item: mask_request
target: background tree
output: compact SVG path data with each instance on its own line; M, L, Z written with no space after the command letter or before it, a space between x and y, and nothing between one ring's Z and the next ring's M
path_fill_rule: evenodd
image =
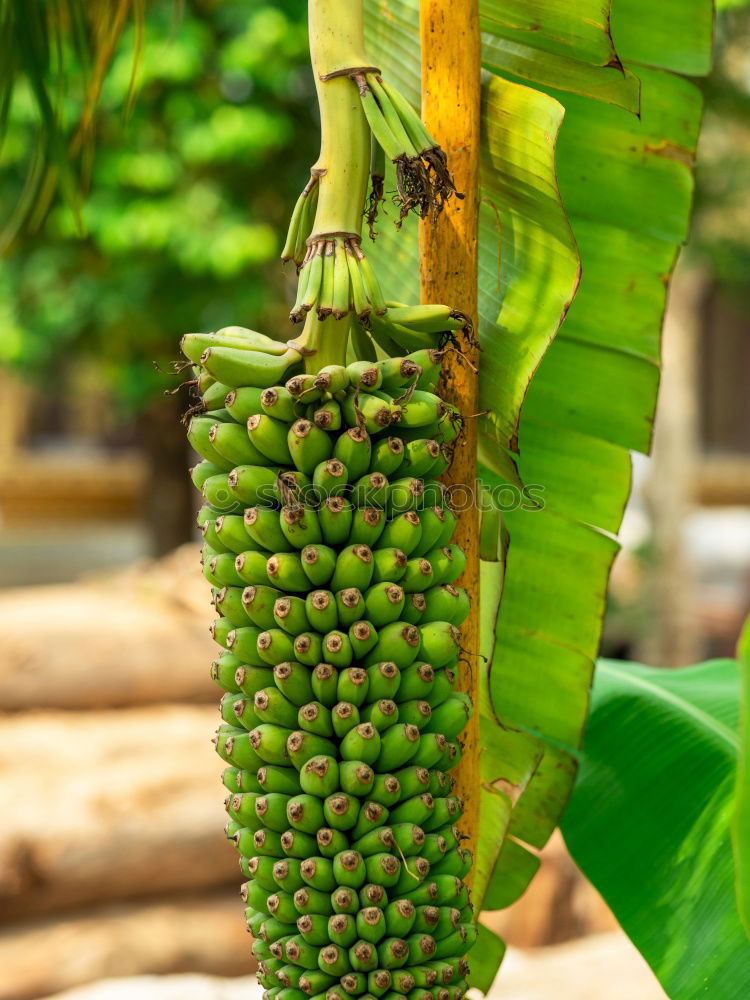
M18 369L44 387L51 407L76 391L81 368L90 363L116 414L109 440L121 443L133 418L137 442L146 449L153 468L172 470L149 500L155 551L166 551L185 540L192 530L192 498L183 473L188 454L178 419L185 398L165 402L163 393L179 381L165 375L183 331L239 323L282 331L288 324L285 295L290 276L277 266L286 218L318 144L314 92L307 57L306 12L293 1L264 4L193 2L178 12L172 0L155 0L148 6L148 29L139 43L137 26L127 22L101 90L95 122L95 146L85 201L64 184L46 219L27 218L0 272L1 364ZM17 79L0 157L0 204L18 205L41 128L33 79L24 74ZM79 54L68 44L64 50L72 82L60 112L63 123L81 121L89 85ZM134 52L139 45L134 94L131 99ZM52 147L72 140L69 126ZM78 157L70 169L84 169Z

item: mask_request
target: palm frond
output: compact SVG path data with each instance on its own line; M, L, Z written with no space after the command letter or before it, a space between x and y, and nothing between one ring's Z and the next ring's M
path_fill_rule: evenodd
M61 191L82 228L80 209L82 194L87 184L93 152L95 113L102 85L124 27L132 20L135 25L133 65L129 102L135 93L135 76L143 35L145 0L0 0L0 153L6 135L11 105L21 82L26 83L32 98L38 132L26 166L26 179L15 206L9 217L0 221L0 251L6 249L22 226L38 227L44 219L57 189ZM74 91L80 98L73 103L64 99ZM71 120L69 109L72 103L79 109Z

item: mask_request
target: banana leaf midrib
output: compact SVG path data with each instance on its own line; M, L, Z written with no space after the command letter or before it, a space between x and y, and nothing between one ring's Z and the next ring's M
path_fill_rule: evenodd
M616 669L605 660L600 660L597 665L597 670L601 671L603 675L623 681L635 688L639 688L668 704L682 715L694 718L730 748L735 754L739 753L739 739L737 734L710 714L692 703L632 672L624 672Z

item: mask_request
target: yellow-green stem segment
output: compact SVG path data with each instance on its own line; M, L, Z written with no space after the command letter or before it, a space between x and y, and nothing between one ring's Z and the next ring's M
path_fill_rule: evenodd
M370 134L366 119L350 78L346 75L329 76L368 65L364 51L363 0L309 0L309 31L311 58L320 108L321 126L321 149L319 158L313 169L319 174L319 195L312 235L334 233L360 233L369 174L370 152Z
M291 343L303 349L305 370L314 374L326 365L344 365L346 361L346 351L352 318L350 314L339 320L331 315L320 321L314 309L307 313L301 335Z
M329 234L361 234L370 165L370 131L352 82L345 71L367 67L364 49L363 0L309 0L308 10L311 60L319 103L321 123L321 153L312 170L318 178L318 200L311 238ZM327 364L344 364L350 321L348 317L338 321L330 316L321 322L312 310L307 316L302 333L296 342L312 353L305 356L305 370L315 371Z

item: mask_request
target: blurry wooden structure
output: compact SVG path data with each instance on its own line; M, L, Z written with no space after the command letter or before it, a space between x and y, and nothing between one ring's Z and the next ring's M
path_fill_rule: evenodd
M16 377L0 369L0 533L31 527L45 529L94 524L110 525L131 522L149 526L151 552L163 554L192 537L195 496L186 474L191 457L180 418L185 400L172 396L159 401L129 425L119 426L99 395L83 391L73 399L49 397Z
M30 522L136 519L142 515L146 468L142 456L135 450L129 449L119 454L90 449L30 449L27 442L35 391L7 372L0 372L0 523L5 530Z
M145 481L145 464L137 453L118 455L35 454L20 450L14 454L5 456L0 462L0 517L5 531L29 524L71 523L69 522L135 520L142 516Z
M0 622L5 654L0 661L0 816L0 1000L28 1000L106 976L191 971L236 976L253 968L238 890L242 880L233 848L222 837L224 790L220 782L222 766L209 740L219 722L217 693L207 676L215 648L209 636L209 589L197 569L198 547L189 544L165 559L95 576L75 584L0 591ZM544 853L541 871L528 893L508 912L490 917L511 944L531 947L612 927L612 916L578 873L557 838Z
M732 655L742 621L750 609L750 564L744 580L737 581L730 599L707 586L689 552L688 532L697 512L716 511L715 523L728 508L750 508L750 394L746 391L750 367L750 323L745 312L702 271L682 264L677 270L670 293L663 338L663 365L652 456L643 489L651 532L641 566L632 565L623 570L622 559L613 574L613 593L635 575L640 578L625 600L631 600L640 622L631 621L628 655L655 665L676 666L718 655Z

